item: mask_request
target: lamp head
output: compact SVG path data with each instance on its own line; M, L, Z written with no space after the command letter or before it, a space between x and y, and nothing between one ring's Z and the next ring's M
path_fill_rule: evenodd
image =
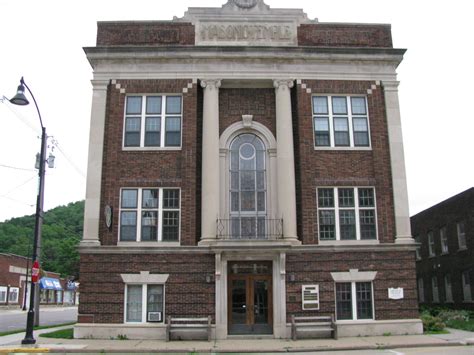
M25 90L24 81L23 83L23 78L21 78L20 84L17 89L17 94L11 99L10 100L11 103L17 105L27 105L30 103L29 102L24 94Z

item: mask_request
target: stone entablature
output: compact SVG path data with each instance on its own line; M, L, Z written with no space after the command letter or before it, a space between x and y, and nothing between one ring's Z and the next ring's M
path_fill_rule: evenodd
M298 46L298 26L302 23L313 23L318 22L309 20L306 14L301 9L272 9L261 0L249 1L242 1L230 0L221 8L189 8L182 19L174 19L180 21L190 22L196 26L196 45L214 45L231 46L235 45L256 46Z

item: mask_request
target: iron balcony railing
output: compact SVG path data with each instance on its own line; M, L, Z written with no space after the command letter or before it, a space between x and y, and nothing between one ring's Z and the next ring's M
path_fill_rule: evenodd
M267 219L269 218L255 216L245 217L239 216L241 217L232 217L229 219L217 219L217 238L220 239L243 240L258 240L279 239L283 237L283 219Z

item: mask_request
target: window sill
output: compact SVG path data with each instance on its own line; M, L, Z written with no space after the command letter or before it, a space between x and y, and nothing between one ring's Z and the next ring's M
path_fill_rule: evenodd
M441 256L448 255L449 255L449 252L445 252L441 253Z
M122 151L178 151L182 149L182 147L122 147Z
M149 242L123 241L119 241L116 246L137 247L175 247L180 246L180 242L162 242L164 241Z
M467 247L463 247L461 248L460 248L456 251L458 252L467 251L468 250Z
M342 245L340 246L355 245L376 245L380 244L378 240L320 240L318 245L324 245L335 246Z
M314 150L319 151L371 151L372 149L372 147L314 147Z
M353 324L368 323L372 323L376 321L373 319L361 319L359 320L336 320L336 324Z
M473 304L474 302L474 300L463 300L462 303L465 304Z

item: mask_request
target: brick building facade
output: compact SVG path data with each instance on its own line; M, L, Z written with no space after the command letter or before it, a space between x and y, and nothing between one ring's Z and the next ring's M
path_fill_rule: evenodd
M278 338L288 338L291 315L335 315L339 336L418 333L422 331L418 315L414 255L415 248L410 229L396 75L405 50L392 48L390 25L330 24L309 20L301 9L272 9L262 1L229 1L220 8L190 8L183 17L172 21L98 22L97 46L84 49L94 71L92 109L84 235L81 245L81 299L75 337L105 337L127 334L128 338L164 338L166 316L212 316L213 336L220 339L235 335L270 334ZM401 298L392 295L393 288L403 292Z
M411 224L415 240L419 243L416 253L416 267L419 303L425 305L474 310L474 188L470 188L411 217Z

